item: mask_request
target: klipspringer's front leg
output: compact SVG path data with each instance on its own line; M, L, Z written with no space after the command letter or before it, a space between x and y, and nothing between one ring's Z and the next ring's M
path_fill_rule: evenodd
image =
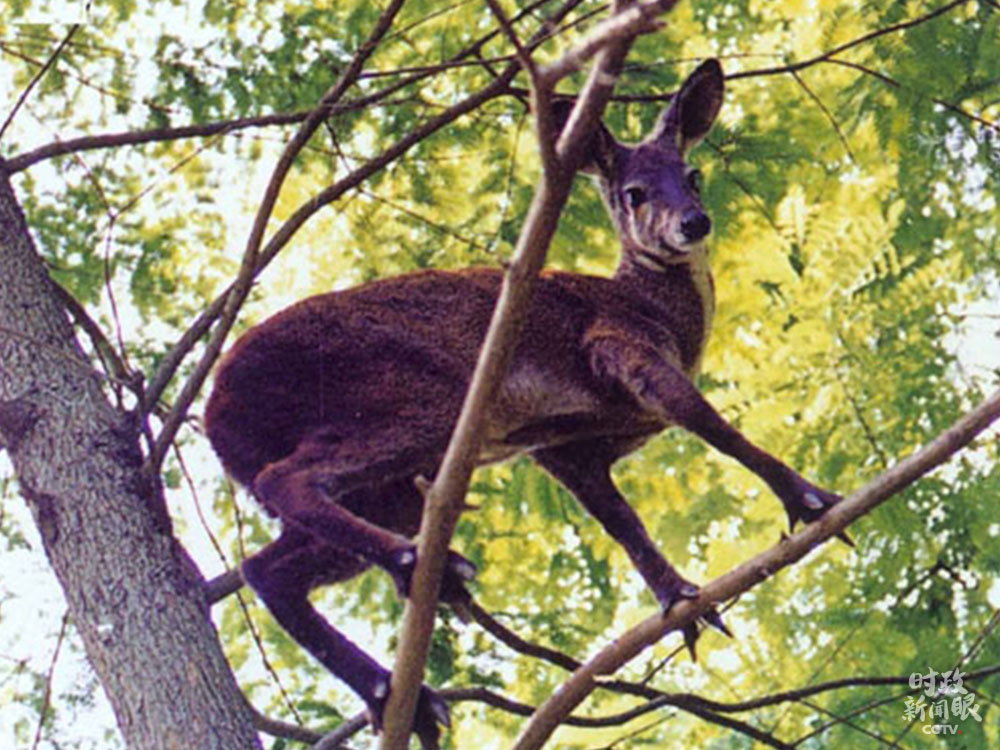
M676 366L648 348L619 336L606 336L590 342L590 360L595 372L618 381L633 395L643 408L666 422L674 423L698 435L715 448L735 458L765 481L783 503L792 529L799 520L809 522L818 519L827 509L841 500L840 496L818 488L772 455L755 446L725 420L701 395L687 376ZM841 538L851 543L845 533Z
M654 545L640 519L615 486L610 475L610 466L620 456L613 444L602 439L537 450L531 454L544 468L563 484L625 550L636 568L643 577L665 612L681 599L697 598L699 589L696 585L683 578ZM704 620L729 636L729 632L714 609L704 614ZM683 632L693 656L697 628L693 622Z

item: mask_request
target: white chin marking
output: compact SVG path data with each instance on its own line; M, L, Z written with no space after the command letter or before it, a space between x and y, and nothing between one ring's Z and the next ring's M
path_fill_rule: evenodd
M654 249L642 246L635 255L636 261L641 265L652 270L662 271L666 266L689 262L693 246L683 247L677 247L670 244L665 247L658 247Z
M663 271L668 262L665 260L661 260L658 254L655 259L644 251L635 254L635 259L638 264L652 271Z

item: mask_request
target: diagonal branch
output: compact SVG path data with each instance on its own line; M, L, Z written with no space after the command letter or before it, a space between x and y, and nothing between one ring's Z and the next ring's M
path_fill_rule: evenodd
M588 36L588 55L599 55L558 143L554 160L548 160L521 232L454 431L437 476L428 493L418 544L416 567L411 582L384 721L384 732L380 746L383 750L401 750L407 746L434 625L436 604L447 553L480 449L486 412L493 400L512 357L517 338L528 309L535 282L568 195L585 143L608 101L628 51L636 35L651 28L647 18L629 8L598 27L606 30L603 38ZM642 6L665 12L674 2L663 1ZM549 87L559 80L555 72L541 76ZM536 110L536 121L551 119L551 112ZM614 22L621 16L631 20L632 26ZM432 738L425 745L437 744Z
M880 475L827 512L821 519L705 586L698 598L678 603L666 615L654 615L623 634L584 665L543 705L523 730L513 750L538 750L570 712L595 689L598 676L612 673L640 652L670 632L693 622L714 604L743 593L772 576L779 570L798 561L820 544L841 532L850 524L950 458L1000 417L1000 390L923 448Z
M33 89L38 84L48 71L56 62L64 49L70 42L80 27L80 24L73 24L64 38L24 89L0 128L0 141Z
M920 98L931 101L935 104L983 126L996 133L1000 133L1000 123L986 118L969 111L956 103L927 95L919 91L915 91ZM831 57L821 62L847 67L876 78L891 87L902 90L913 90L903 85L900 81L864 65L836 58Z
M330 110L354 84L365 63L378 47L380 41L388 31L405 0L393 0L381 14L371 34L357 50L348 66L306 119L284 150L275 167L256 215L245 249L242 264L219 320L194 371L185 383L177 400L164 422L148 461L149 466L157 471L167 451L217 357L257 274L258 258L265 230L285 179L299 153L326 118Z

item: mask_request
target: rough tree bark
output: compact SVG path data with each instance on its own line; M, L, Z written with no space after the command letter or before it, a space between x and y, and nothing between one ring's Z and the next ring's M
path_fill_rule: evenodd
M209 618L202 578L173 536L161 491L143 469L137 424L108 401L75 336L63 309L59 306L6 172L0 163L0 446L6 446L52 567L65 594L72 620L81 637L89 660L108 695L128 748L245 750L260 746L251 715L219 646L218 636Z

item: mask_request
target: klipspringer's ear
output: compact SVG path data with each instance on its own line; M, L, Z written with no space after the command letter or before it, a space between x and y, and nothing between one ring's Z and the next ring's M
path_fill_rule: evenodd
M584 150L584 156L580 169L585 173L604 178L609 180L614 175L619 156L623 148L603 123L599 122ZM575 100L565 99L557 99L552 103L553 131L560 134L563 130L575 104Z
M661 117L657 127L649 139L658 142L669 138L684 155L705 137L713 125L723 102L724 86L724 76L720 63L715 59L709 59L702 63L685 81L673 97L670 104Z

